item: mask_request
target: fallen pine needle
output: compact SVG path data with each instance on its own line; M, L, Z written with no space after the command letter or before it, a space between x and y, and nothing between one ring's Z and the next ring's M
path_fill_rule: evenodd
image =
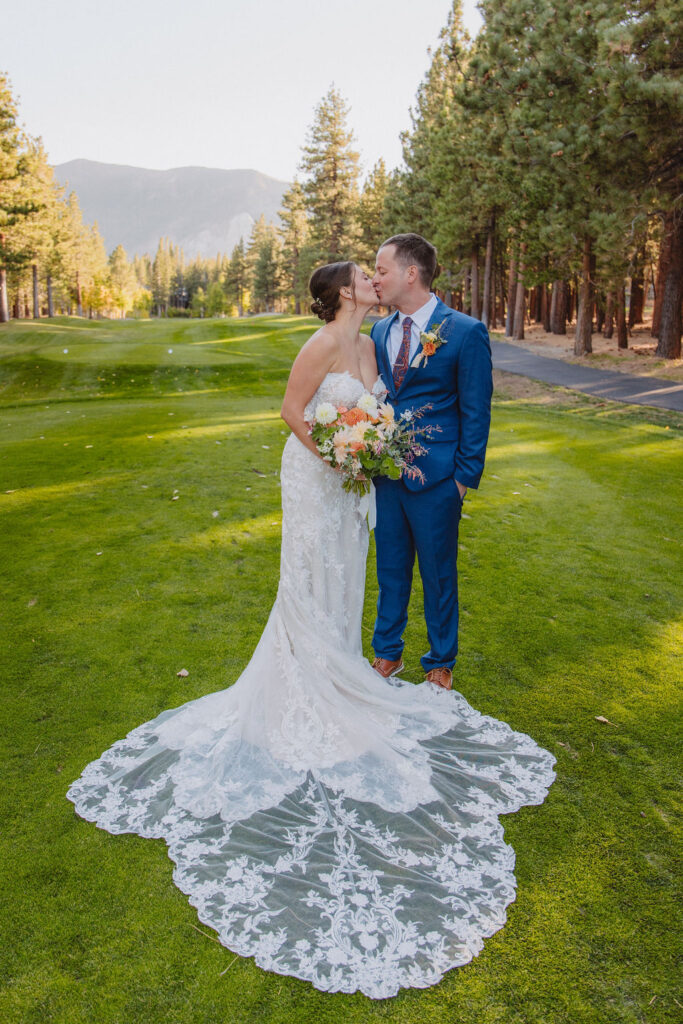
M217 938L205 932L193 924L189 925L202 935L219 944L221 944Z
M223 971L219 972L219 976L223 976L226 973L239 957L239 955L236 955L229 965Z

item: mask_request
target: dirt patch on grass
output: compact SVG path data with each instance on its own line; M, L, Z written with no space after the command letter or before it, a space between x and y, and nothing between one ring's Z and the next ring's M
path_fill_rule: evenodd
M585 403L586 398L584 394L504 371L493 369L494 397L504 400L519 400L532 402L536 404L572 406Z

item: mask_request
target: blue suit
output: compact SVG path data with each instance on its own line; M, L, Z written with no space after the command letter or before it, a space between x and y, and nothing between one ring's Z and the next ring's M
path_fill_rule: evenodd
M373 643L375 655L397 661L401 656L416 553L423 584L425 614L430 650L421 660L424 669L455 665L458 642L457 551L459 522L463 504L455 480L470 488L477 488L482 474L490 424L492 384L491 350L487 331L481 322L447 307L439 300L426 329L443 322L440 334L445 341L423 365L409 368L399 389L395 390L387 343L397 312L373 325L371 336L375 344L377 364L396 414L430 405L421 422L442 428L425 445L429 451L414 462L424 474L424 480L376 478L377 520L375 531L379 596Z

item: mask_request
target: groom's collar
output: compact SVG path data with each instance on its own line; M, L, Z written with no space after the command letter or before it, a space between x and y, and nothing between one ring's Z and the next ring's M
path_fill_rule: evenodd
M425 331L428 323L439 301L437 297L434 293L430 293L430 297L426 303L409 316L420 332ZM398 324L402 328L403 322L408 314L403 313L398 309Z

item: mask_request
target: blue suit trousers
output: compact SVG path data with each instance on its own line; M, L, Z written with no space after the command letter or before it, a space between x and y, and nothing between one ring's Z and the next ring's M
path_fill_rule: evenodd
M374 655L392 660L399 660L404 646L403 635L406 626L416 553L424 592L424 608L430 651L420 659L425 671L442 666L452 668L456 660L458 644L458 596L457 573L458 531L462 508L462 501L454 477L449 477L425 490L409 490L402 481L381 477L376 479L377 521L375 533L379 594L373 642Z

